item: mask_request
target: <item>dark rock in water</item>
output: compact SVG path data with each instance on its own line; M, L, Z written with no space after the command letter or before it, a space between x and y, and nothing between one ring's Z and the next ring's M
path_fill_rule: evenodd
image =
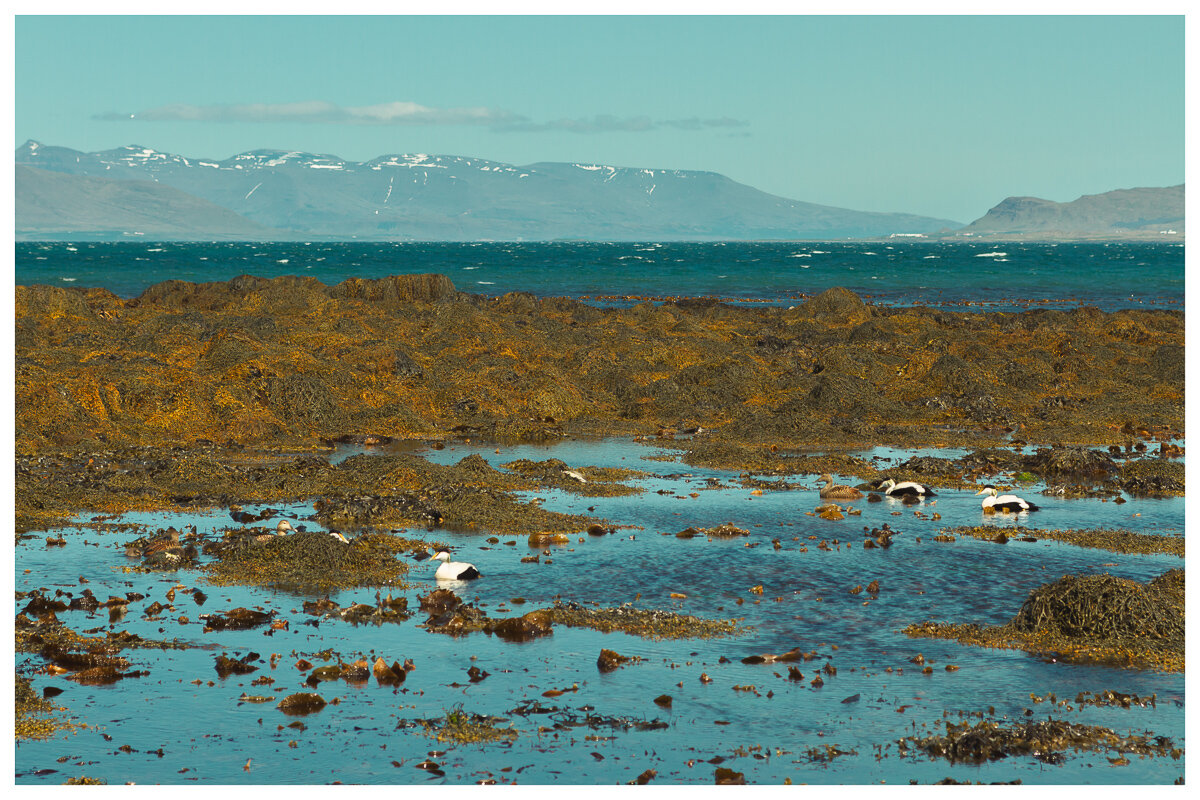
M673 702L673 698L669 695L664 694L654 698L653 702L661 707L670 708Z
M552 611L545 609L530 612L520 617L489 621L484 627L485 631L507 641L524 641L552 634Z
M419 609L433 615L440 614L460 606L464 602L450 589L436 589L427 595L419 597Z
M629 782L632 785L646 785L651 780L657 776L657 771L653 769L647 769L636 777L634 780Z
M240 607L231 610L224 615L219 614L201 615L201 619L205 619L205 630L244 630L268 623L273 617L275 612L262 612Z
M306 715L320 710L326 705L326 701L319 695L314 693L296 693L286 697L276 706L287 715Z
M747 656L741 659L742 663L747 664L776 663L781 662L795 662L804 660L804 655L798 646L782 654L763 654Z
M623 656L609 649L602 649L597 661L597 665L601 673L613 671L629 660L629 657Z
M398 662L394 661L390 666L386 664L382 657L378 657L373 666L372 671L380 685L398 685L404 682L407 676L407 672L403 666Z
M716 785L745 785L746 782L744 773L736 772L731 769L722 767L718 767L715 771L714 776L714 781Z
M257 671L258 667L248 662L255 660L259 657L259 653L250 653L240 659L232 659L222 654L216 657L216 662L215 667L218 674L222 679L232 674L246 674Z

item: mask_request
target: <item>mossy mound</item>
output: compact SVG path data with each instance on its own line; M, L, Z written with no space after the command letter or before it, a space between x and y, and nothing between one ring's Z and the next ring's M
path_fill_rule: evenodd
M1121 487L1132 495L1149 496L1183 496L1185 492L1185 468L1183 463L1161 459L1140 459L1128 462L1121 469L1119 480Z
M1157 668L1167 671L1184 671L1185 662L1184 570L1175 568L1145 584L1108 575L1068 576L1033 590L1011 622L1001 626L926 622L910 625L903 630L909 637L951 639L970 645L1018 649L1067 661L1104 663L1120 666Z
M1184 634L1183 616L1178 607L1161 588L1105 574L1085 576L1066 575L1055 582L1038 588L1031 593L1010 624L1017 632L1080 638L1120 639L1147 638L1175 642L1182 646Z
M405 539L385 533L374 533L359 537L347 545L324 532L308 531L257 541L250 537L237 536L215 547L215 560L205 568L210 583L218 585L242 584L278 587L309 587L322 591L352 587L385 585L400 579L409 567L395 558L397 552L425 550L427 543Z

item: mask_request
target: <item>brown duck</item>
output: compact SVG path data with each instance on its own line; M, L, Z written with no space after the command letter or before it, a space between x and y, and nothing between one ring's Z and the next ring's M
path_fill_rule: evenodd
M825 486L819 490L819 496L823 499L857 499L863 497L862 492L848 485L834 484L833 480L829 474L822 474L817 482L824 482Z

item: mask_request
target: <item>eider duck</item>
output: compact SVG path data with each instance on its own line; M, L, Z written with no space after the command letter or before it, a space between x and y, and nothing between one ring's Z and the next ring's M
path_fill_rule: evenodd
M441 581L464 580L479 578L481 574L473 564L451 561L451 556L447 551L441 550L433 555L431 559L443 562L435 572L435 579Z
M975 496L988 495L982 502L982 508L985 513L993 513L997 511L1002 511L1019 513L1025 511L1037 511L1039 507L1015 495L1010 494L998 495L998 491L994 485L986 485Z
M339 531L335 530L331 530L328 532L330 536L343 543L349 543L349 540Z
M829 474L822 474L817 482L824 482L826 485L819 490L819 496L823 499L857 499L863 497L863 493L857 489L848 485L834 484L833 480Z
M921 484L911 481L903 481L898 483L893 479L889 478L881 483L879 487L886 495L895 497L904 496L912 496L920 498L936 496L933 491Z
M275 536L283 536L295 531L287 520L281 520L276 527Z

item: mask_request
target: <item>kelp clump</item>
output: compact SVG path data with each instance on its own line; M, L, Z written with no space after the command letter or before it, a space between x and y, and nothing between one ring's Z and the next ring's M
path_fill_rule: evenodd
M510 742L518 737L518 730L510 726L500 727L499 723L508 721L503 718L464 711L462 706L458 705L448 711L444 717L400 722L399 727L420 727L424 733L440 742L450 742L456 744L480 744L501 741Z
M14 736L18 742L24 740L47 739L65 729L70 729L75 726L69 721L52 716L54 712L60 709L44 699L37 696L29 680L20 676L15 676L14 725Z
M910 748L922 751L931 757L946 758L952 762L981 763L1013 756L1029 756L1045 763L1058 764L1065 760L1065 751L1114 751L1123 755L1129 753L1146 756L1170 756L1177 759L1182 755L1169 738L1138 735L1122 736L1107 728L1051 719L1046 720L1015 722L1005 727L989 719L976 723L946 723L946 735L932 735L925 737L908 737L898 741L902 755Z
M277 587L309 587L324 591L340 588L386 585L397 580L407 572L408 566L395 559L395 554L407 550L425 550L426 544L383 533L373 533L359 537L347 544L321 531L307 531L260 541L255 537L236 536L214 548L215 559L206 568L209 582L218 585L244 584Z
M1147 584L1108 575L1068 576L1033 590L1012 620L1002 627L926 622L908 626L904 632L911 637L955 639L962 643L989 647L1014 648L1067 660L1153 667L1169 671L1183 671L1185 659L1184 569L1172 569Z

